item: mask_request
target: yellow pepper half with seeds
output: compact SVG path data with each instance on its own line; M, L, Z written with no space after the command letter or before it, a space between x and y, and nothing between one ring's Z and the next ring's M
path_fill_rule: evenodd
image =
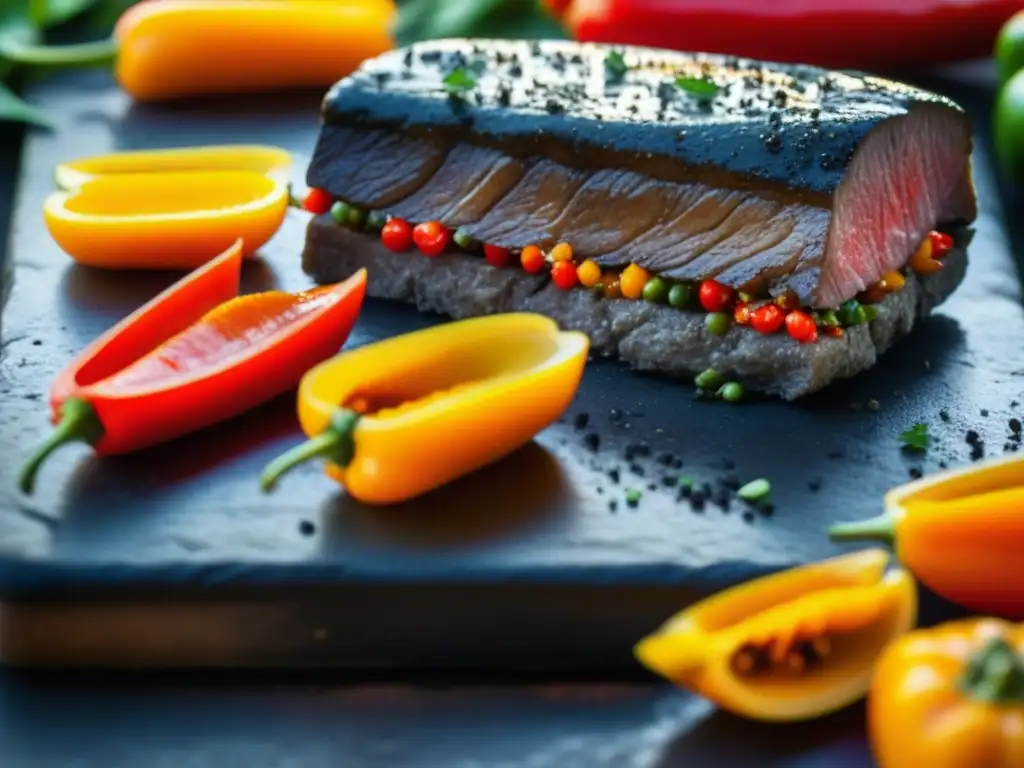
M308 441L270 463L261 476L263 490L271 490L285 472L310 459L326 458L326 472L355 498L373 505L393 504L418 496L508 455L558 419L569 406L579 386L589 350L589 337L579 332L560 332L555 321L537 314L508 313L443 324L348 351L306 373L298 392L298 415Z
M813 718L840 709L863 697L869 689L873 665L889 642L910 630L916 622L917 600L915 583L906 571L888 568L890 558L884 550L873 549L791 569L727 589L681 612L635 646L637 659L652 671L738 715L762 721L795 721Z

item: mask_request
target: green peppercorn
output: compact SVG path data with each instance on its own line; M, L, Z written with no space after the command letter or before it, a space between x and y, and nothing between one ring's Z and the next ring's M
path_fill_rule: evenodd
M670 288L668 294L668 301L671 306L678 309L683 309L689 305L692 297L692 289L690 285L686 283L675 283Z
M716 390L724 384L724 376L713 369L709 368L695 377L694 383L700 389L708 391Z
M724 335L729 331L731 324L731 318L729 314L722 312L713 312L707 314L705 318L705 326L708 331L715 335Z
M366 229L376 232L380 232L386 224L388 219L387 214L383 211L377 210L373 210L368 213L366 220Z
M656 276L649 279L644 286L642 293L642 298L646 301L654 303L662 303L666 301L668 296L669 290L667 283L661 278Z
M330 215L335 224L342 226L347 225L349 220L351 206L343 201L339 200L333 203L330 209Z
M727 382L717 391L717 396L726 401L732 403L738 402L744 397L745 393L744 389L741 384L734 382Z
M475 244L474 240L464 229L460 228L456 230L456 231L453 237L455 244L461 248L466 249L471 249Z
M821 311L817 311L814 313L816 324L819 325L832 328L840 326L840 321L836 312L832 310L825 310Z
M879 312L878 308L872 305L862 305L861 309L863 310L866 322L870 322L874 320L878 317Z
M851 299L843 304L840 308L838 315L839 319L844 327L848 327L858 325L867 321L867 315L862 305L855 299Z
M364 225L366 218L366 212L364 209L350 205L348 211L346 224L353 229L359 229Z

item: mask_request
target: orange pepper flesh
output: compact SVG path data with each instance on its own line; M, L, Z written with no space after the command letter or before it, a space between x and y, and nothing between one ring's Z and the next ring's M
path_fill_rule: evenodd
M380 342L345 353L311 370L301 381L298 398L299 419L310 440L269 465L261 478L264 491L273 487L282 474L304 460L326 457L326 472L358 500L383 506L416 497L502 458L522 446L563 414L578 389L590 343L583 333L559 332L556 322L535 314L506 314L449 323Z
M31 492L35 475L45 458L67 441L82 440L100 454L125 453L177 437L235 416L294 387L304 372L337 352L353 327L365 293L366 272L361 271L344 282L297 294L269 291L219 302L191 323L177 317L174 310L184 308L184 319L220 298L230 281L237 288L241 257L238 244L209 265L203 274L187 277L106 334L57 377L50 394L56 431L26 464L21 477L22 490Z
M1024 570L1019 566L1024 543L1024 458L1011 455L920 480L894 490L886 497L886 514L871 520L834 526L829 532L834 540L879 540L894 546L897 557L920 581L942 597L977 612L1015 619L1024 619Z
M214 94L269 91L289 88L326 87L354 71L363 61L393 48L390 30L396 11L390 0L350 0L346 2L309 0L151 0L134 6L122 15L114 32L120 49L115 70L119 83L135 100L146 101Z
M963 768L970 766L989 768L1019 768L1024 765L1024 627L989 618L976 618L947 623L938 627L912 632L888 647L874 671L868 702L869 731L874 755L881 768Z
M646 667L678 685L688 688L732 712L748 718L769 721L795 721L819 716L843 707L862 697L868 689L873 663L887 642L909 630L916 620L917 602L914 581L904 570L886 570L889 557L883 550L869 550L777 573L726 590L679 613L635 647L636 656Z
M121 269L193 269L227 249L235 240L242 238L244 256L254 253L278 231L288 210L289 198L287 183L249 170L140 174L124 174L97 176L71 191L53 193L44 204L44 222L57 244L82 265L98 268Z
M139 174L222 171L247 171L261 174L288 183L291 174L292 158L286 150L272 146L239 144L235 145L218 145L119 152L82 158L69 162L59 164L54 171L54 182L60 190L70 191L100 176L128 174Z

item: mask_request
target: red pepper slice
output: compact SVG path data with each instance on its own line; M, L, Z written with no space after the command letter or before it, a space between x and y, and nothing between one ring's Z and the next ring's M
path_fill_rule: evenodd
M337 353L353 328L365 295L366 273L363 269L344 282L296 294L272 291L238 297L243 244L239 240L227 251L190 274L146 304L94 342L55 378L51 390L52 419L57 428L24 466L19 480L22 491L31 494L39 467L54 450L71 441L87 442L98 454L120 454L157 444L230 418L295 387L307 370Z
M607 42L742 56L770 61L813 64L834 69L855 68L879 71L911 65L923 65L989 57L1001 26L1023 7L1020 0L791 0L773 3L759 0L575 0L570 3L548 0L549 7L561 16L575 39L585 42Z

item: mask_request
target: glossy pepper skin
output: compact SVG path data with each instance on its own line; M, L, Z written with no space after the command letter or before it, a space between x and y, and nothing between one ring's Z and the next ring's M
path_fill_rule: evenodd
M854 68L871 71L989 57L1000 26L1022 8L1019 0L796 0L772 3L754 0L544 0L551 10L559 15L573 38L583 42L604 42L733 55L769 61L811 64L834 69Z
M877 540L892 545L899 560L933 591L951 601L980 613L1015 619L1024 618L1024 569L1020 566L1024 543L1024 460L1019 454L993 459L918 480L895 489L886 495L884 515L875 519L835 526L829 532L836 541Z
M374 505L387 505L414 498L502 458L522 446L563 414L577 392L589 349L589 338L578 332L560 332L555 322L540 315L515 313L477 318L440 325L351 350L311 370L300 382L297 414L309 440L269 465L260 480L265 491L272 488L282 474L304 460L321 457L327 459L326 472L358 500Z
M763 721L794 721L810 719L840 709L863 697L869 688L872 666L886 643L908 631L916 621L917 605L916 588L910 574L898 569L886 570L890 557L882 550L869 550L787 570L730 588L681 612L635 646L635 655L646 668L740 716ZM807 644L818 649L814 658L805 665Z
M281 228L290 202L287 182L262 173L237 171L213 171L103 174L93 177L73 189L52 193L43 204L44 221L51 236L63 250L83 266L108 269L154 269L183 270L194 269L225 250L240 237L244 256L253 254Z
M169 440L237 415L294 387L306 370L336 353L347 337L357 317L365 292L366 275L363 270L342 283L298 294L271 291L238 297L242 251L240 241L220 256L176 283L97 339L56 376L51 387L50 401L55 432L27 461L20 476L21 491L31 494L39 467L52 452L69 441L85 442L100 454L121 454Z
M154 101L225 94L264 92L304 88L325 88L355 70L363 60L380 54L394 47L390 29L395 19L395 7L390 0L173 0L147 0L130 7L118 20L112 41L59 47L1 46L7 60L24 65L94 63L115 60L115 75L122 88L137 101Z
M292 159L291 154L282 148L266 145L219 145L127 151L87 157L59 164L54 171L54 183L62 191L70 191L100 176L193 172L230 171L244 171L256 173L287 183L291 175Z
M1019 768L1024 765L1024 627L989 618L973 618L910 633L890 646L881 658L874 673L868 703L869 732L873 751L880 768Z

